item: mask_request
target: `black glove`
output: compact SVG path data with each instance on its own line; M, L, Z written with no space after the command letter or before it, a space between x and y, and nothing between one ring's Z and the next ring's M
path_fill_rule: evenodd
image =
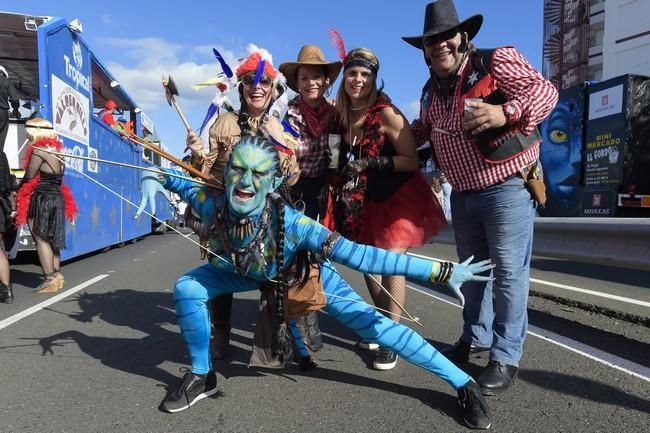
M347 179L351 179L358 175L362 172L371 169L381 172L391 172L394 168L393 158L385 156L379 156L375 157L366 157L356 160L348 162L342 170L342 175Z

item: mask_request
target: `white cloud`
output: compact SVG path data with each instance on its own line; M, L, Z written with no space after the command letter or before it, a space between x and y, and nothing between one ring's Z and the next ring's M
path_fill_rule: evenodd
M212 46L188 47L154 37L138 39L104 38L97 42L119 51L124 60L119 62L109 60L107 67L133 99L146 110L155 110L167 104L161 82L163 75L172 75L180 94L178 100L182 107L207 107L214 94L214 90L209 88L198 91L192 90L191 86L215 76L222 71L212 52ZM216 47L232 69L236 68L238 56L222 47Z

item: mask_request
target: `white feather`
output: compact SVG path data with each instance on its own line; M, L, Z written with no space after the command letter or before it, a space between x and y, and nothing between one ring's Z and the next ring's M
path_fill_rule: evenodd
M249 45L248 43L247 50L249 54L251 54L255 52L259 52L262 59L268 61L272 64L273 64L272 56L269 51L263 48L261 48L254 44L250 43Z

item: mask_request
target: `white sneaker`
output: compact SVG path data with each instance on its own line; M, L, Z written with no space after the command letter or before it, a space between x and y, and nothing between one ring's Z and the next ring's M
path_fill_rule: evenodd
M365 350L378 350L380 346L379 345L378 343L373 342L364 339L358 342L357 345L360 349Z

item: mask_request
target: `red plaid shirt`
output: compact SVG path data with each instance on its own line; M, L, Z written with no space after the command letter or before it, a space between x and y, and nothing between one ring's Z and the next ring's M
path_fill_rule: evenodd
M539 143L533 145L516 157L502 163L489 163L485 161L471 140L464 137L462 113L458 106L461 88L460 79L455 87L453 96L446 102L434 92L429 109L421 108L420 119L415 120L411 126L418 146L429 140L442 170L454 189L458 191L481 190L500 182L536 160L539 155ZM521 132L527 136L549 114L557 102L558 94L554 86L535 70L515 48L509 47L495 49L490 73L497 82L497 87L517 110L515 118ZM434 131L433 127L457 133L457 137ZM460 77L468 66L467 59L457 73Z
M299 134L298 145L295 149L296 157L298 161L301 173L301 177L308 178L314 178L322 176L326 173L329 160L328 135L328 127L319 138L313 138L307 131L307 126L303 120L303 117L297 105L297 98L289 103L287 115L288 122Z

